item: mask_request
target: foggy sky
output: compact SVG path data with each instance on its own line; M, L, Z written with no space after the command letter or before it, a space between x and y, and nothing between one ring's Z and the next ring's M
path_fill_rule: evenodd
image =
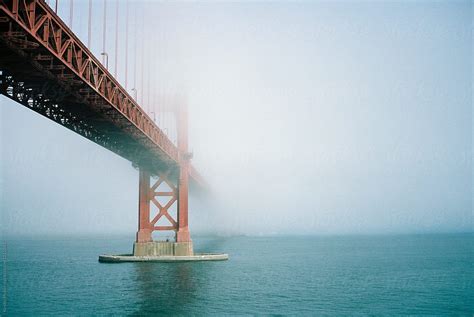
M146 52L157 59L152 90L186 92L190 110L190 142L194 155L193 163L213 187L213 207L192 199L190 209L190 230L196 234L316 234L472 231L472 146L472 8L469 2L440 2L280 3L160 3L143 18L152 26L146 35L155 38ZM13 234L64 233L135 233L137 225L138 172L126 160L21 106L0 96L2 220L3 230ZM86 26L83 21L87 3L78 1L74 29L85 42ZM99 56L101 39L93 38L92 52ZM101 12L95 12L95 23L100 25ZM119 78L123 84L124 70L119 68Z

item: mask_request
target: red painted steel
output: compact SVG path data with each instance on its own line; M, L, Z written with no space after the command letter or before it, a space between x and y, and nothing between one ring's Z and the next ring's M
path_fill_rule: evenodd
M162 131L109 72L43 0L0 0L0 93L21 104L133 162L139 169L139 214L137 242L152 242L152 232L156 230L172 230L176 232L176 240L180 242L191 241L188 226L188 192L190 179L201 188L206 188L205 183L199 173L190 164L191 155L188 151L187 110L182 104L177 108L178 146L174 145ZM158 207L159 213L150 221L150 201ZM177 220L170 216L168 210L177 201ZM166 192L156 191L162 182L166 182L172 191ZM165 205L161 205L155 197L168 196L171 200ZM163 216L171 223L166 226L155 225ZM150 176L159 176L159 180L150 188ZM177 186L169 180L176 179Z
M138 230L136 240L138 242L152 242L152 237L151 235L152 231L149 220L150 214L150 175L145 169L140 169L139 176L139 213Z
M30 102L16 95L12 92L22 88L26 93L34 91L30 86L38 86L49 80L55 83L77 107L71 109L70 104L58 102L53 104L50 111L41 110L28 105L32 109L129 159L139 166L146 164L143 160L144 155L140 151L149 153L148 161L157 161L148 168L154 173L172 168L177 175L182 154L178 149L117 81L44 1L38 0L0 0L0 48L2 52L0 60L0 70L3 76L1 93L25 105ZM80 125L87 126L93 133L81 133L70 126L74 120ZM50 116L51 111L59 111L61 116L65 116L70 121L65 123ZM199 184L205 183L193 168L190 176ZM127 150L121 139L127 139L128 148L134 147L134 153L125 153ZM48 96L43 96L42 102L46 99L53 99ZM124 150L116 149L121 145ZM39 96L36 92L34 96L29 99ZM97 141L100 136L103 141Z
M44 2L39 0L27 1L14 0L10 1L2 0L0 4L0 10L20 26L41 45L47 49L51 55L63 62L76 77L86 83L98 94L106 100L167 154L174 161L178 162L178 151L174 145L133 100L114 78L101 64L85 46L60 19ZM7 39L17 38L22 35L11 32L9 37L6 33Z
M182 106L178 108L177 116L178 118L178 147L181 153L186 153L186 155L182 155L180 163L179 174L177 181L177 187L170 180L167 173L160 174L158 179L150 189L150 174L143 169L140 169L139 191L139 220L137 236L136 242L147 242L152 241L152 231L158 231L173 230L176 234L176 242L190 242L191 240L188 223L188 194L189 162L191 156L188 152L188 116L186 107ZM177 201L177 221L169 214L168 210L173 206ZM150 221L150 201L158 208L158 212ZM165 226L158 226L157 223L164 216L170 224ZM166 204L162 205L156 198L157 196L170 198ZM171 191L156 191L164 182Z
M188 151L188 114L187 109L183 103L178 109L177 117L178 129L178 148L183 155L181 156L179 177L178 186L178 230L176 236L176 242L186 242L191 241L188 226L188 191L189 163L191 156Z
M139 190L139 217L138 230L136 240L138 242L148 242L152 241L152 231L164 231L171 230L176 232L176 241L179 242L191 241L187 221L187 185L183 184L180 176L178 183L178 189L165 173L159 175L158 179L150 188L150 175L145 169L140 169ZM169 210L178 200L178 207L177 211L178 221L169 214ZM150 221L150 203L152 203L158 208L158 212ZM168 203L162 205L156 197L169 197ZM168 225L157 225L158 221L164 217L167 219ZM168 191L157 190L164 182L170 190ZM186 199L186 206L181 203L182 199Z

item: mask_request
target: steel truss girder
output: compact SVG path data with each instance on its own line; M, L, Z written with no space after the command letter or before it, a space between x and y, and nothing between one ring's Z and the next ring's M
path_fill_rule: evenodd
M172 168L176 169L182 159L182 153L168 138L146 113L138 105L117 81L44 1L40 0L0 0L0 49L8 48L16 55L20 55L24 58L31 69L42 68L43 75L47 73L47 77L70 87L78 99L78 104L83 103L95 109L88 114L85 110L82 116L94 116L98 113L104 114L106 110L114 110L105 117L117 127L124 130L134 140L136 149L140 149L147 154L143 160L135 159L129 155L125 157L137 165L150 164L149 168L156 171ZM94 127L82 128L76 123L70 126L76 131L83 131L78 133L94 141L107 138L106 134L101 136L102 128ZM16 77L17 72L29 73L27 66L22 64L22 68L12 65L3 53L0 57L0 69L9 72ZM54 119L62 106L60 99L56 105L57 111L50 114L45 111L46 116L59 123L64 122L72 122L72 118ZM205 183L197 172L191 168L194 172L192 177L198 185ZM24 86L32 87L36 84L23 77ZM101 146L109 142L98 141ZM161 163L148 163L158 159ZM93 129L100 130L93 133Z

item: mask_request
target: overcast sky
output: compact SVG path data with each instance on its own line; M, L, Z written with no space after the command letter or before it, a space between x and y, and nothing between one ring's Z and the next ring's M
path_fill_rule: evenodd
M190 209L191 233L246 234L323 234L472 231L473 220L472 159L473 136L472 127L472 10L470 2L378 2L210 3L148 4L138 23L143 23L148 41L145 60L155 60L149 91L185 92L189 101L191 146L194 152L194 164L213 187L213 208L193 200ZM0 96L1 136L2 225L11 234L112 233L135 234L137 223L138 172L124 159L19 105ZM86 41L87 29L87 1L76 1L73 29ZM101 2L94 0L94 31L101 29ZM102 49L100 32L94 32L92 51L99 55ZM119 49L119 79L124 83L124 49ZM61 7L60 15L68 22L68 8ZM107 44L111 52L114 36L112 32ZM119 16L125 16L125 5L122 1ZM120 39L124 36L125 25L120 25ZM135 8L130 8L130 18L133 23ZM110 29L114 24L114 14L110 13ZM110 53L110 66L115 57ZM133 24L130 29L133 44Z

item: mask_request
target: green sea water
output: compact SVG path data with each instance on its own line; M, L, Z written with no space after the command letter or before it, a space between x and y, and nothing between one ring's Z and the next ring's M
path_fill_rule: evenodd
M474 312L473 252L474 234L439 234L435 235L265 237L232 237L224 238L194 237L195 251L229 252L230 260L222 262L176 263L131 263L107 264L97 262L100 253L126 253L131 251L132 237L95 238L91 237L19 238L7 239L7 252L3 254L2 310L4 315L20 316L55 315L259 315L271 314L292 315L437 315L472 316Z

